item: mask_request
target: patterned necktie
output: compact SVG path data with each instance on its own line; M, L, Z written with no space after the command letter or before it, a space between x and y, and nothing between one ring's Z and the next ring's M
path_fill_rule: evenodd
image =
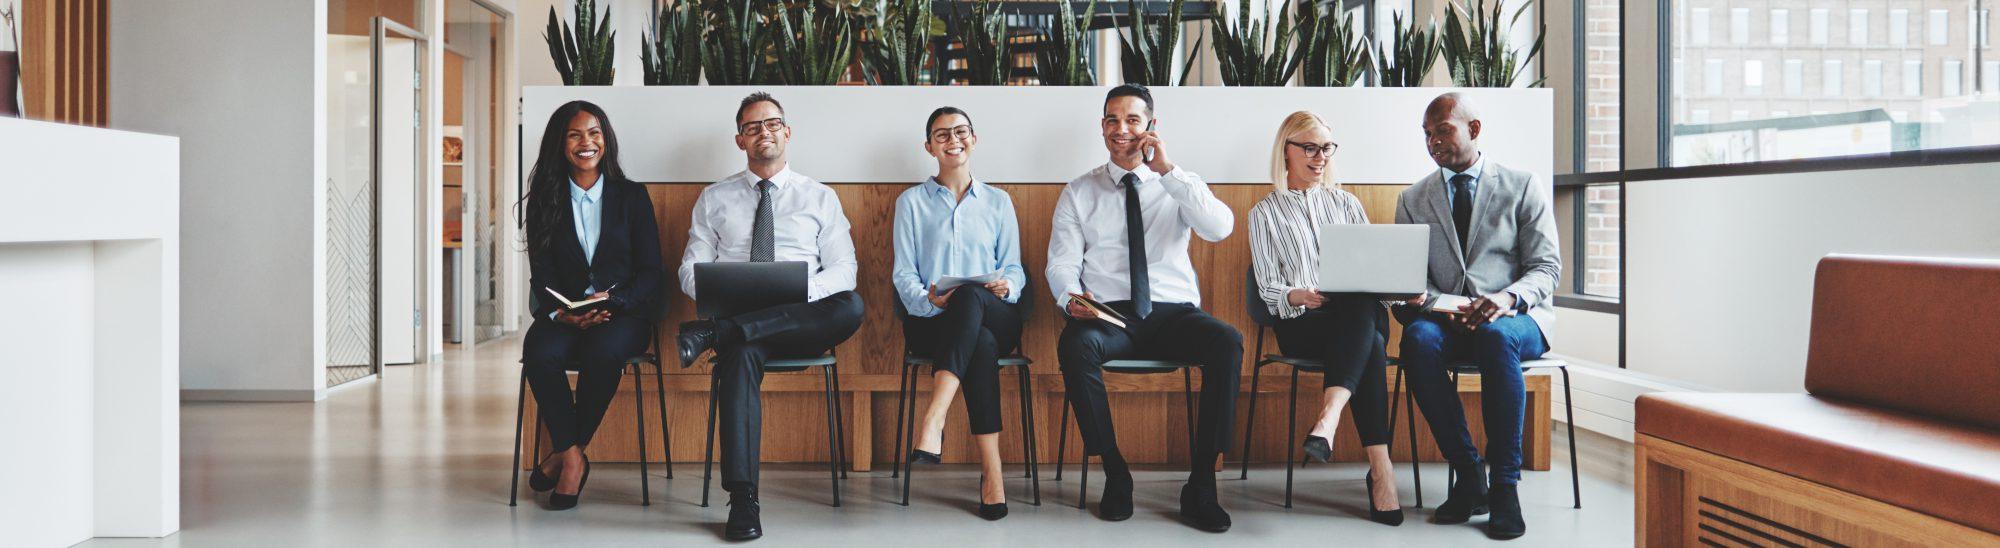
M1152 309L1144 232L1137 186L1141 181L1135 173L1127 173L1122 180L1125 196L1125 212L1127 233L1129 282L1135 312L1139 318L1147 317Z
M1472 178L1469 174L1460 173L1452 177L1453 194L1452 215L1462 255L1469 246L1468 237L1474 198L1471 186Z
M773 183L768 180L761 180L756 184L759 194L752 234L750 262L774 262L775 244L773 210L771 202L771 190Z

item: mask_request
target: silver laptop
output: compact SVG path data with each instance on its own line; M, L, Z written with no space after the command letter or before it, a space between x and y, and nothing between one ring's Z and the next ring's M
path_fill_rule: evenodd
M1414 224L1329 224L1320 226L1319 237L1318 291L1329 293L1351 293L1368 294L1380 300L1406 300L1426 292L1427 263L1429 254L1429 226Z

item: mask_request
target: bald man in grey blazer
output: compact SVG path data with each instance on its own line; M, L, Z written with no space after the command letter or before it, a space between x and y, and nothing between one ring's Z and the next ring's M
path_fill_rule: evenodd
M1395 222L1431 226L1427 294L1399 307L1398 315L1407 325L1402 338L1401 364L1409 373L1409 386L1438 444L1459 477L1447 501L1434 511L1434 523L1465 523L1473 515L1491 512L1485 532L1494 539L1515 539L1526 532L1516 488L1523 456L1521 445L1526 398L1520 363L1545 354L1554 318L1551 298L1561 273L1551 186L1528 173L1509 168L1480 154L1477 140L1483 128L1476 112L1458 93L1446 93L1429 104L1423 121L1428 151L1439 168L1400 194ZM1447 375L1446 364L1455 361L1474 363L1480 368L1487 460L1474 448L1457 391ZM1472 301L1452 313L1432 312L1424 304L1443 295L1464 296Z

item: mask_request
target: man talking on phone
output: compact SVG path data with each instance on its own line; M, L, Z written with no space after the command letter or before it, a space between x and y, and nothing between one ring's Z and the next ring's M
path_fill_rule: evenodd
M1174 164L1155 125L1153 97L1145 86L1127 84L1111 89L1103 103L1100 127L1111 161L1067 183L1056 204L1045 272L1058 306L1071 318L1059 339L1059 357L1070 404L1074 408L1087 455L1099 455L1106 477L1097 515L1108 521L1122 521L1133 514L1133 479L1116 442L1101 366L1112 359L1150 359L1189 362L1199 365L1202 376L1199 417L1188 481L1180 493L1180 521L1210 533L1227 531L1232 521L1216 500L1215 464L1233 419L1242 351L1240 332L1201 310L1199 289L1187 249L1190 232L1214 243L1228 237L1234 226L1233 212L1212 193L1201 177ZM1099 317L1090 300L1123 317L1122 328Z

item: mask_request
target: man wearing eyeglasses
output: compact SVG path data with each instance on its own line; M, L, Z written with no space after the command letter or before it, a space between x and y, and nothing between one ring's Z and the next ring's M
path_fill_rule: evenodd
M1217 502L1214 466L1233 419L1242 351L1240 332L1200 309L1200 291L1188 252L1190 233L1219 243L1234 230L1234 213L1213 194L1201 177L1173 163L1154 125L1154 99L1144 86L1129 84L1111 89L1103 103L1100 129L1111 161L1067 183L1055 207L1045 272L1058 306L1071 318L1061 335L1058 352L1070 404L1074 408L1087 455L1100 456L1106 477L1098 515L1107 521L1122 521L1133 514L1133 480L1115 437L1102 371L1104 362L1122 359L1148 359L1195 363L1201 371L1200 408L1195 436L1191 443L1191 474L1180 494L1180 521L1203 531L1222 532L1231 526L1230 517ZM1124 318L1124 328L1103 320L1090 301L1101 303Z
M850 337L859 328L864 304L855 292L857 263L846 217L832 188L789 169L785 152L792 134L779 101L761 91L743 98L735 118L735 144L746 153L748 168L705 188L694 206L686 249L679 271L682 290L697 300L694 265L706 262L739 262L802 261L808 265L808 302L783 305L732 317L683 323L676 343L684 367L710 348L715 350L712 373L720 383L716 395L722 455L722 486L730 495L730 512L724 535L732 540L752 540L762 536L758 492L761 427L760 387L766 359L817 356Z
M1521 445L1526 401L1521 364L1548 351L1548 336L1555 320L1551 297L1561 272L1551 186L1526 172L1514 170L1484 157L1477 145L1483 126L1474 108L1457 93L1447 93L1431 101L1422 119L1427 149L1438 169L1399 194L1396 223L1430 225L1427 294L1398 307L1398 317L1405 322L1400 359L1409 374L1409 387L1441 450L1458 476L1447 500L1435 510L1433 522L1447 524L1465 523L1473 515L1491 513L1485 528L1488 537L1505 540L1524 535L1525 525L1516 489L1523 457ZM1459 359L1479 368L1487 460L1473 446L1457 391L1446 371L1447 364ZM1435 305L1442 296L1457 296L1470 301L1442 312Z

